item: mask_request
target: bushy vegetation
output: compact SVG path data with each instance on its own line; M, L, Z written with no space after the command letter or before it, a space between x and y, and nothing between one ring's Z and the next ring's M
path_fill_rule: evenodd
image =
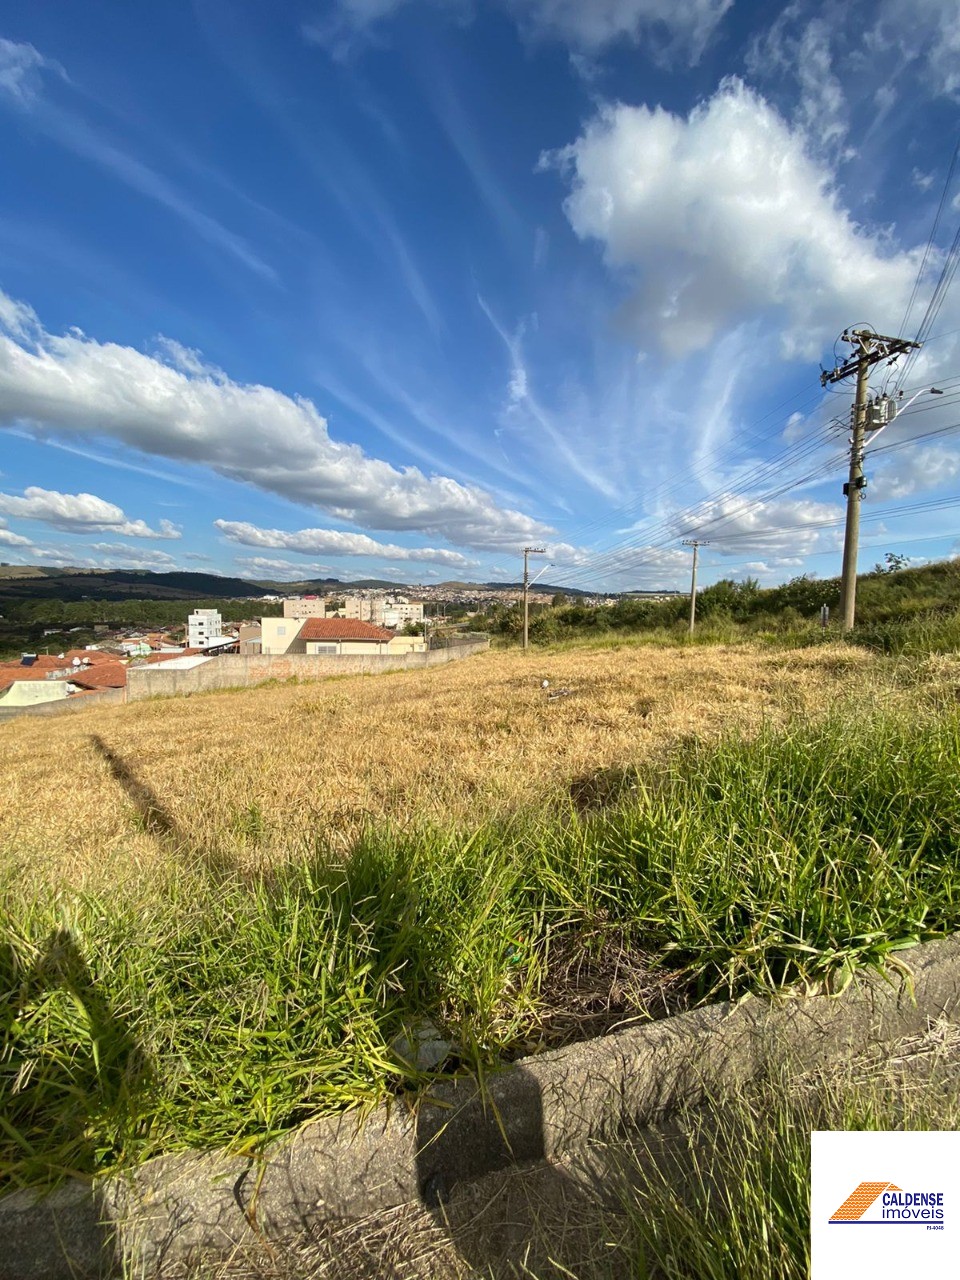
M941 650L957 648L960 640L960 561L946 561L914 569L903 567L902 558L892 554L858 579L857 627L848 639L888 652L919 652L924 645ZM837 635L840 581L803 575L775 588L761 588L756 579L724 579L697 592L698 642L766 637L791 644L820 637L820 609L825 603L831 611L831 634ZM575 636L591 637L615 634L645 633L674 643L685 641L690 597L682 596L659 601L623 597L610 607L558 602L550 606L531 605L530 638L533 643L555 643ZM515 640L521 634L522 616L519 606L495 608L487 621L493 634Z
M905 714L861 709L753 736L730 733L717 746L691 740L656 765L577 796L552 819L520 815L472 829L370 830L347 856L336 857L319 840L313 853L267 873L215 858L173 863L136 887L90 893L26 888L8 871L0 941L0 1173L10 1183L36 1183L180 1147L228 1143L247 1150L316 1114L372 1103L423 1078L394 1048L398 1035L427 1017L454 1046L452 1062L487 1071L509 1052L552 1042L543 1018L543 991L557 980L553 959L573 944L586 956L610 939L695 1002L772 990L799 981L811 989L840 990L857 966L883 966L906 946L960 928L960 712ZM654 1016L641 995L633 1016Z

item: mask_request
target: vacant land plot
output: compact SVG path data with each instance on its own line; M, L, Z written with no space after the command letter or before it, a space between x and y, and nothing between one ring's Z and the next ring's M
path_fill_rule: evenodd
M657 649L625 646L616 650L575 650L557 654L492 653L432 671L344 679L144 703L68 719L16 721L0 730L0 855L4 866L54 885L94 886L145 873L157 862L200 855L262 868L323 846L342 853L365 831L433 822L478 823L525 808L561 805L570 794L589 799L589 778L600 771L638 766L682 736L714 737L724 730L822 713L854 682L861 691L882 664L864 652L836 646L774 654L743 647Z
M489 1070L514 1057L708 1000L802 984L806 990L838 990L858 966L897 963L895 951L960 928L960 663L949 657L900 663L831 647L775 654L744 648L623 650L491 654L439 670L145 703L52 722L16 721L1 730L0 877L0 1180L33 1183L177 1148L229 1143L247 1150L312 1117L421 1086L432 1071Z

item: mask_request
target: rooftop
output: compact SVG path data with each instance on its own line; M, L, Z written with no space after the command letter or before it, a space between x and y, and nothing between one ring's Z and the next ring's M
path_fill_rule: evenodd
M299 639L306 641L328 641L345 640L379 642L389 642L394 636L394 632L362 621L342 618L316 618L307 618L299 634Z

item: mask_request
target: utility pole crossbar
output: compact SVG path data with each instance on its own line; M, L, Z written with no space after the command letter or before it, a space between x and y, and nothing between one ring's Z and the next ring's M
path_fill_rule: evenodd
M821 386L841 381L853 374L857 376L856 392L851 417L850 458L848 480L844 487L847 504L841 582L841 609L843 630L849 630L854 626L857 579L857 564L861 500L866 481L863 471L865 436L867 427L869 374L872 367L883 360L893 361L897 356L922 345L913 341L879 335L868 329L844 330L841 340L856 348L856 354L832 370L821 370Z

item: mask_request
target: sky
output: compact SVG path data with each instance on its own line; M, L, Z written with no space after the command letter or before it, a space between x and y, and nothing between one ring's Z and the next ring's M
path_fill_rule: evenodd
M821 389L819 373L850 353L838 337L848 325L927 340L917 356L874 370L873 393L903 391L903 411L867 453L860 568L894 551L918 563L960 551L960 287L927 312L960 222L960 37L954 0L852 0L841 9L813 0L774 6L749 0L291 0L280 6L236 0L172 0L163 6L51 0L7 10L0 26L0 558L8 563L206 571L266 580L379 577L400 582L517 581L526 545L547 582L595 590L681 588L689 579L690 537L702 539L701 581L752 576L764 583L839 572L851 384Z

